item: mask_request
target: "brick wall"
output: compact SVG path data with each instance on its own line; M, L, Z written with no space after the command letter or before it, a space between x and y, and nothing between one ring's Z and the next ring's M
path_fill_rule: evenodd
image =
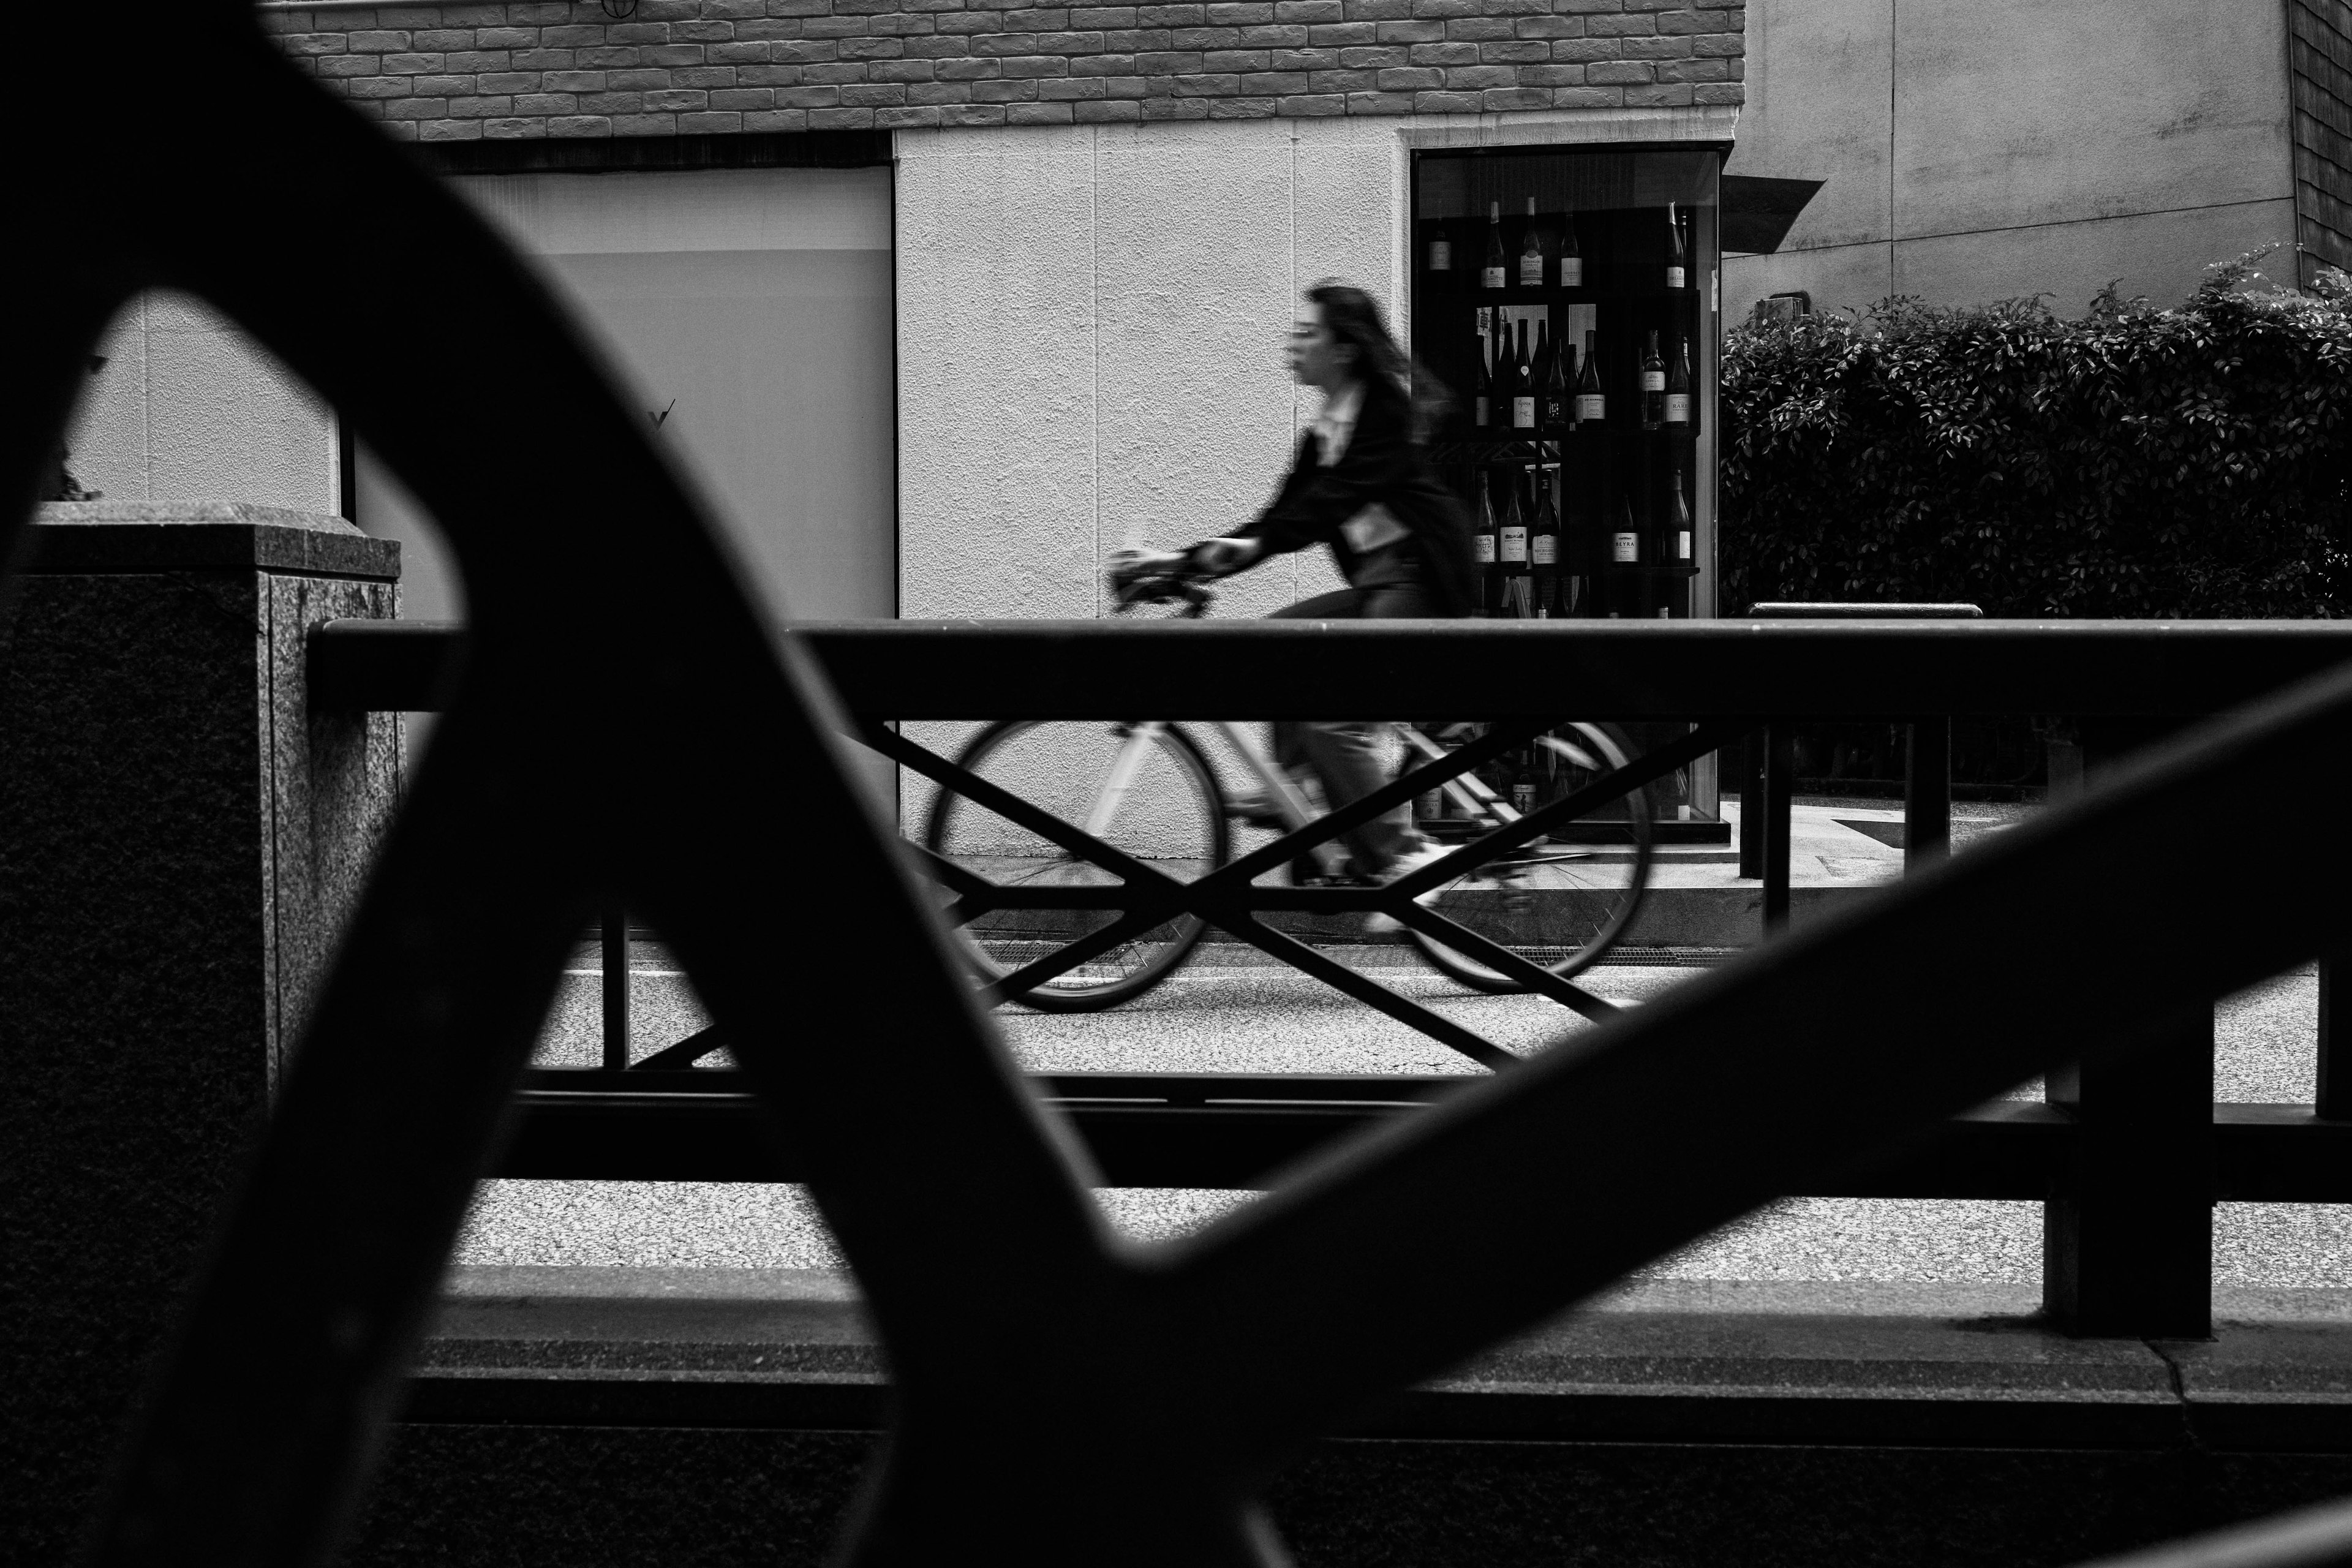
M400 138L428 141L711 134L913 127L1738 104L1742 100L1743 0L1259 0L1146 5L1040 5L1031 0L643 0L625 20L588 3L484 5L354 10L265 9L263 22L301 67Z

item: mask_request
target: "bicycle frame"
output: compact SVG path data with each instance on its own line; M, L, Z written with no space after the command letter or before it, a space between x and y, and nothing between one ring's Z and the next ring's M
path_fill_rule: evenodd
M1305 828L1316 815L1294 779L1270 758L1254 738L1233 721L1213 721L1212 725L1256 779L1287 828ZM1083 826L1089 836L1102 837L1112 826L1159 734L1168 727L1166 721L1151 721L1132 724ZM1506 824L1518 820L1520 815L1475 774L1462 774L1438 786L1470 816ZM1407 747L1432 760L1444 757L1446 749L1411 724L1391 721L1387 726ZM1339 876L1343 861L1339 847L1324 842L1308 850L1324 876Z

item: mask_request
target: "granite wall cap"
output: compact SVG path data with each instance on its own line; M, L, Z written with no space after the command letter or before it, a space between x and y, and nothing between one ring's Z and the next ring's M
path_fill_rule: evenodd
M246 570L304 576L397 581L401 573L398 542L371 537L344 519L279 507L219 500L99 500L42 503L37 510L28 550L18 570L43 574L214 570Z

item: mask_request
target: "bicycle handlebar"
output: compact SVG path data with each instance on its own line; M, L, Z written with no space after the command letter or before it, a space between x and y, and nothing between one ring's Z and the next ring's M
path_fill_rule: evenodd
M1140 605L1182 604L1184 618L1201 618L1216 597L1207 584L1216 580L1214 574L1192 566L1188 556L1148 556L1139 552L1122 552L1111 558L1104 575L1116 602L1115 613L1123 613Z

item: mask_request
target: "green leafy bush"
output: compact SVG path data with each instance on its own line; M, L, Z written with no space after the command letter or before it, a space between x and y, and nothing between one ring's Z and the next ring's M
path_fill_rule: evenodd
M2302 617L2352 614L2352 283L2334 272L2315 295L2248 290L2260 254L2213 268L2185 304L2166 309L2105 291L2080 320L2058 319L2039 299L1956 310L1891 299L1862 316L1816 316L1738 327L1728 335L1723 370L1722 606L1733 613L1758 600L1976 601L1991 616Z

